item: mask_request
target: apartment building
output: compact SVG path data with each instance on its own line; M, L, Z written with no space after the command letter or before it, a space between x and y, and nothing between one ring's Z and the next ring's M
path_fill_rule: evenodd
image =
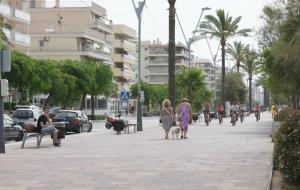
M205 82L208 88L213 92L216 90L216 82L218 77L217 74L218 73L217 69L212 62L208 59L204 59L196 58L195 61L195 67L203 70L205 75Z
M87 58L91 58L96 60L100 63L112 64L112 50L113 34L112 21L106 18L106 9L95 3L91 3L91 6L83 7L61 7L59 0L56 0L56 5L50 8L45 6L45 0L30 0L30 13L32 18L30 27L31 45L28 54L33 57L39 59L49 59L62 60L66 59L81 60Z
M136 50L136 31L133 29L129 27L124 25L119 24L117 25L113 25L113 30L114 38L113 45L114 49L113 56L113 69L115 80L117 84L118 91L128 91L130 90L130 86L134 83L136 83L136 69L137 65Z
M22 49L25 51L29 48L30 44L30 37L28 33L29 26L31 19L30 15L28 11L28 1L22 0L0 0L0 16L2 32L4 33L5 37L6 38L10 45L13 49ZM4 37L0 37L3 39Z
M152 43L148 42L142 42L142 61L141 70L142 68L141 74L143 81L147 82L151 84L167 84L169 75L168 72L168 44L162 44L158 39ZM176 50L175 55L176 64L175 62L175 70L179 70L182 68L188 67L188 61L189 59L188 50L186 46L178 42L175 47Z

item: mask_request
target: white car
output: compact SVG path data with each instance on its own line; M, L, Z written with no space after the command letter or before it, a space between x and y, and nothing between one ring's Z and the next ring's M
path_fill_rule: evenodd
M17 109L14 113L12 117L15 122L37 122L38 119L41 114L42 116L42 111L37 109Z

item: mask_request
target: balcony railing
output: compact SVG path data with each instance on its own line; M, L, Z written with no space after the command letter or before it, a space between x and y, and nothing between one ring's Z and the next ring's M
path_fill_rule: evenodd
M25 34L19 33L21 32L12 31L6 28L2 28L2 32L3 31L5 35L9 42L10 41L12 43L16 43L22 45L29 46L31 41L30 40L30 36Z
M24 11L17 9L15 9L15 18L18 20L24 21L29 24L30 22L30 14Z
M9 18L10 19L14 19L23 23L29 24L30 22L30 14L28 12L15 8L14 8L7 4L1 3L0 4L0 14Z
M112 26L112 22L105 19L95 19L94 23L92 27L96 27L96 28L108 33L112 33L113 31Z
M30 36L28 35L17 32L15 32L15 41L16 43L20 43L26 45L30 45Z
M5 16L10 17L11 13L11 7L8 5L1 3L0 4L0 14Z

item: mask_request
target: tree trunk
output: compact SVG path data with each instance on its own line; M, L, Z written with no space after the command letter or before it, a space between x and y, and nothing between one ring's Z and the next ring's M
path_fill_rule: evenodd
M171 103L172 107L176 108L176 94L175 75L175 4L176 0L168 0L169 2L170 7L169 10L169 43L168 54L169 74L169 84L168 82L169 88L169 96Z
M44 111L47 107L49 100L51 96L51 93L49 93L49 94L43 105L43 109Z
M270 107L270 95L267 89L266 88L262 89L264 90L264 108L266 109Z
M224 100L225 94L225 50L226 42L224 38L222 38L221 41L221 46L222 62L222 80L221 95L221 101L224 106L225 106L225 98Z
M249 110L251 111L253 107L252 102L252 76L249 76Z
M91 111L92 119L96 118L95 117L94 110L95 112L94 104L95 100L95 96L93 95L91 95Z
M80 107L81 110L84 110L85 108L85 102L86 94L82 95Z
M237 73L240 73L240 63L239 59L236 63L237 69Z

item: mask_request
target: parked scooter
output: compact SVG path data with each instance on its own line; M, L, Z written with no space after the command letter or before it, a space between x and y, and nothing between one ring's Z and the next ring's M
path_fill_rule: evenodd
M106 128L109 129L113 128L117 135L120 135L121 134L121 130L122 132L126 127L128 123L128 121L123 119L119 119L121 118L121 114L120 114L116 116L118 118L113 118L109 116L107 116L107 117L105 125Z

